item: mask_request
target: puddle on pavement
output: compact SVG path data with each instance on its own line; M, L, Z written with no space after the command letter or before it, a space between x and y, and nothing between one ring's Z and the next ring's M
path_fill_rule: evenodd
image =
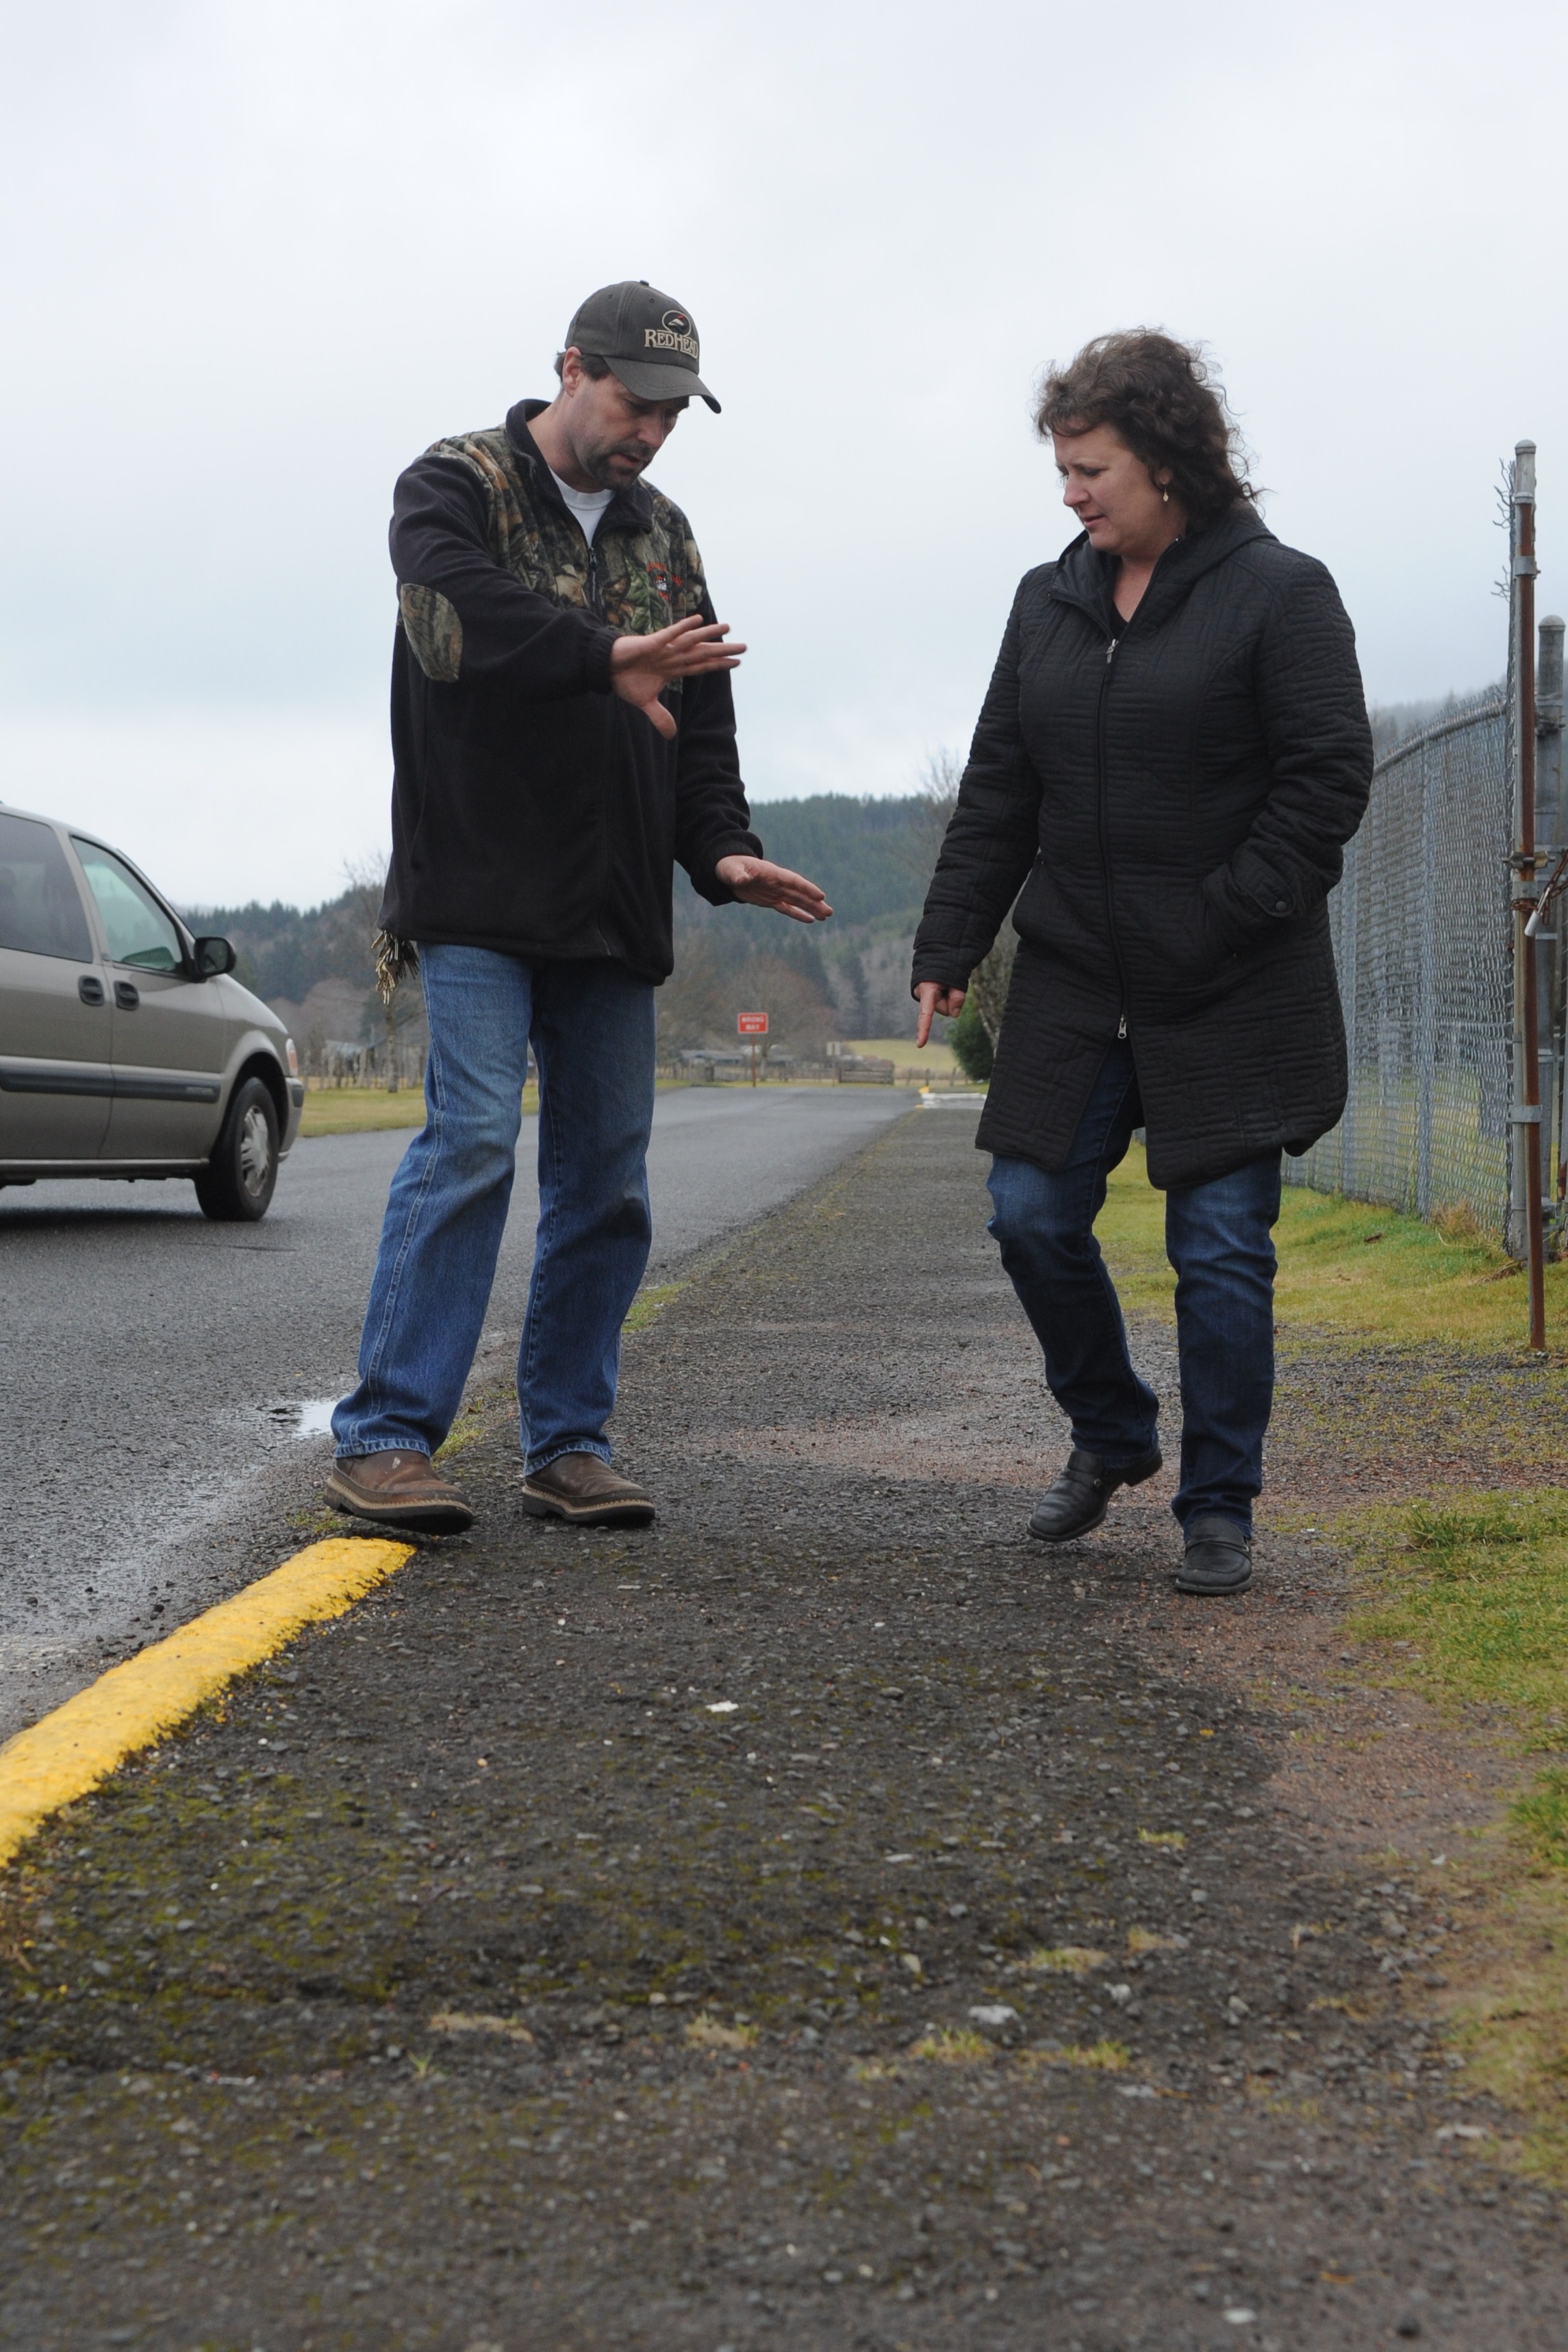
M330 1419L340 1399L330 1397L324 1399L281 1403L262 1409L279 1434L298 1439L330 1436Z

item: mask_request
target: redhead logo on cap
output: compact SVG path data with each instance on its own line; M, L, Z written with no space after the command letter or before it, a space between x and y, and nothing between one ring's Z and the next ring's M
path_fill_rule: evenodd
M681 352L695 362L699 357L699 346L687 314L673 310L665 312L660 327L643 329L643 349Z

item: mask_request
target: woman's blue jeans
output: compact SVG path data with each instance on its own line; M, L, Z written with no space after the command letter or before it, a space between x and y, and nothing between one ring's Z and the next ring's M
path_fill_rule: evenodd
M988 1181L994 1211L989 1225L1019 1297L1043 1349L1048 1385L1071 1424L1072 1444L1124 1466L1155 1446L1159 1401L1132 1367L1120 1305L1092 1228L1105 1198L1108 1174L1124 1160L1141 1113L1131 1047L1118 1041L1100 1075L1064 1167L1053 1174L1022 1160L996 1158ZM1166 1252L1177 1276L1176 1304L1183 1418L1179 1484L1172 1506L1180 1523L1200 1513L1221 1514L1249 1529L1252 1503L1261 1487L1263 1442L1272 1402L1274 1252L1271 1234L1281 1205L1281 1159L1276 1151L1207 1183L1166 1192Z
M469 946L422 946L420 957L429 1030L425 1120L392 1179L361 1346L358 1387L338 1405L331 1424L340 1456L403 1448L433 1454L454 1423L483 1328L511 1195L530 1039L539 1076L538 1227L517 1366L522 1445L530 1470L573 1451L611 1457L604 1429L615 1402L622 1326L645 1270L652 1232L644 1161L654 1097L654 991L611 961L534 962Z

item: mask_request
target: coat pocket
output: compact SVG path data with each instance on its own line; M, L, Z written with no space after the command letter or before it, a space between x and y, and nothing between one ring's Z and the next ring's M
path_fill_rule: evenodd
M1237 950L1220 929L1201 883L1183 877L1168 880L1145 900L1151 914L1137 948L1136 961L1157 980L1162 973L1174 985L1200 985L1220 975L1237 961Z

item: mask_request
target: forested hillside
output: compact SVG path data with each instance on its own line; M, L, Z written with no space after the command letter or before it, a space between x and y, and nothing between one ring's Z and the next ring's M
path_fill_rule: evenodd
M674 898L676 971L659 996L661 1042L666 1050L734 1041L737 1011L767 1009L776 1039L808 1050L831 1035L913 1034L913 1010L908 994L908 950L941 830L930 797L914 794L894 800L829 795L761 804L753 820L769 856L820 882L836 910L831 923L813 931L757 908L708 907L677 871ZM362 875L333 900L307 911L281 903L190 909L206 929L230 937L240 955L239 977L287 1018L306 1051L313 1037L352 1039L379 1033L369 953L378 889Z

